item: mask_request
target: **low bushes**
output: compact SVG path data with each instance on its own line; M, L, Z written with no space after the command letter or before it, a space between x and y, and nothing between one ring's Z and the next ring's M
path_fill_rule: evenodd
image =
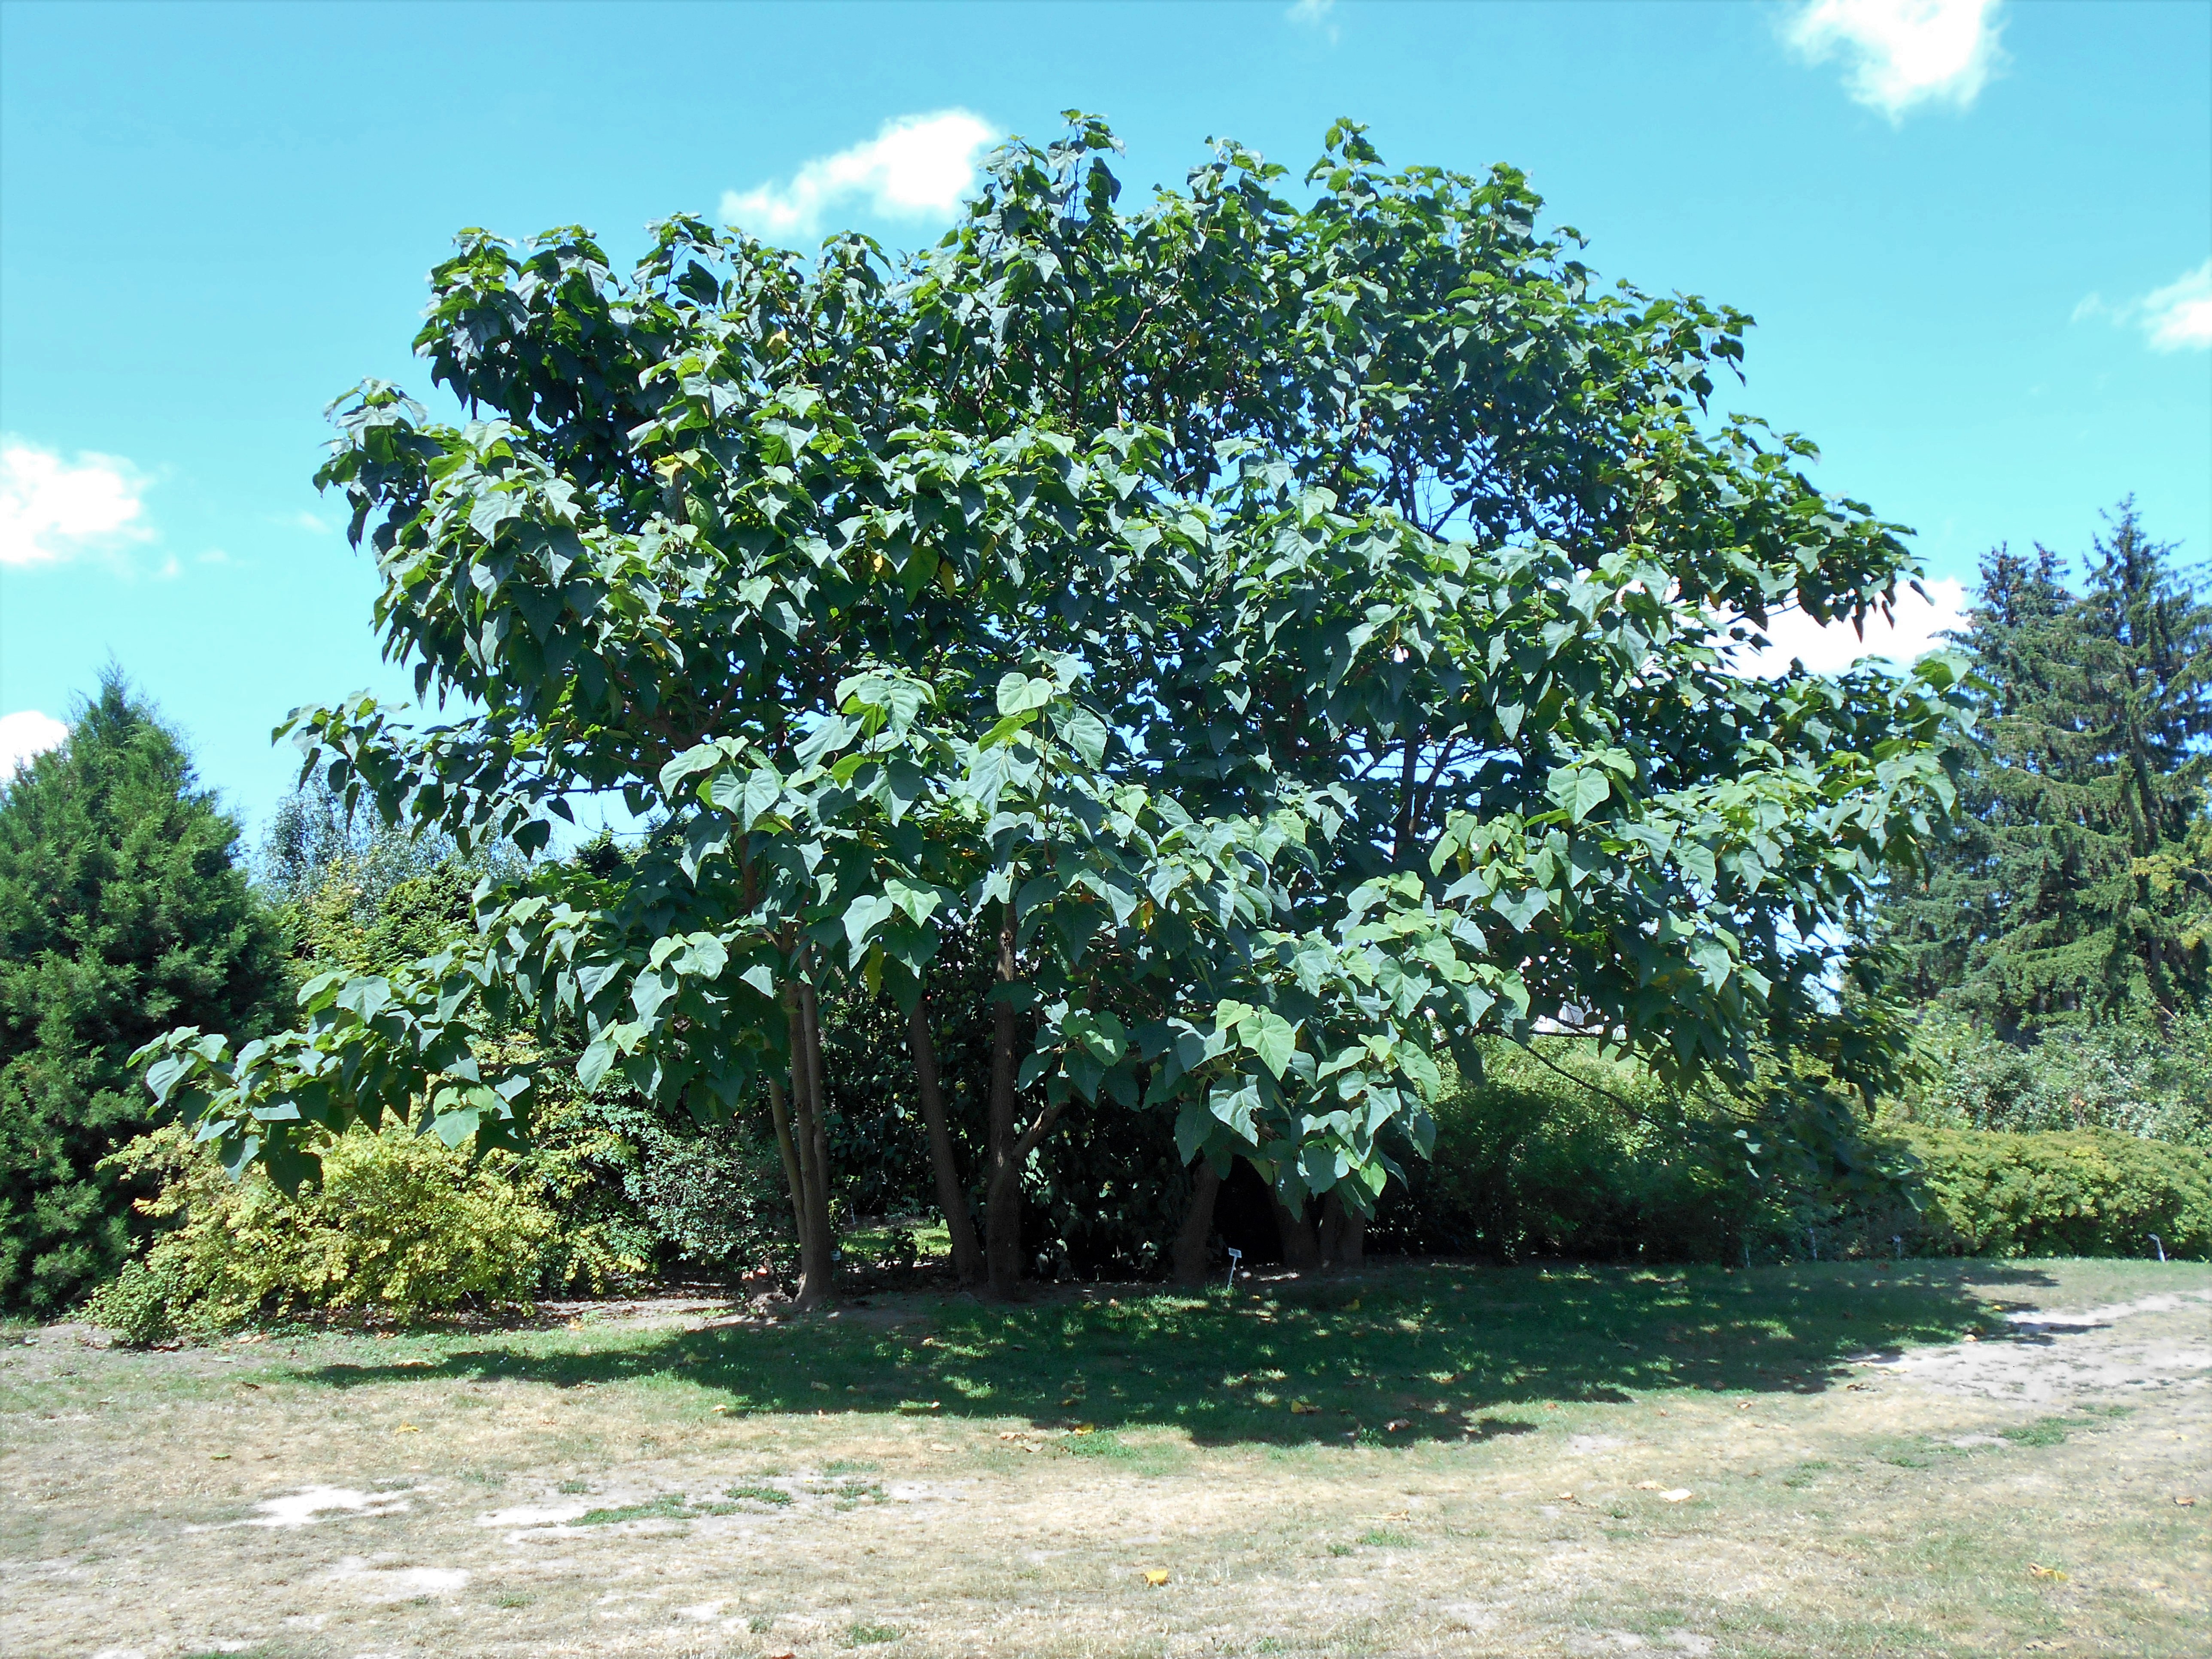
M2212 1252L2212 1154L2102 1129L2014 1133L1905 1126L1896 1139L1914 1161L1904 1188L1917 1209L1905 1236L1908 1247L1922 1252L1994 1256L2149 1255L2155 1234L2169 1255L2203 1259Z
M1407 1179L1388 1188L1369 1236L1370 1249L1480 1255L1506 1261L1537 1255L1599 1260L1740 1260L1747 1249L1762 1260L1788 1253L1807 1219L1825 1218L1836 1206L1828 1189L1832 1160L1765 1105L1672 1092L1641 1066L1602 1060L1585 1043L1543 1040L1541 1055L1503 1042L1485 1046L1480 1073L1449 1090L1437 1106L1437 1135L1431 1158L1402 1158Z
M234 1183L216 1160L173 1126L135 1139L112 1160L127 1173L157 1180L161 1195L141 1205L155 1222L169 1225L146 1255L94 1295L87 1316L139 1343L231 1328L258 1319L335 1311L410 1322L465 1306L495 1308L526 1304L538 1285L542 1252L556 1231L553 1212L516 1188L500 1168L471 1160L430 1136L355 1130L325 1145L322 1178L289 1200L258 1170Z
M1761 1100L1668 1091L1641 1067L1601 1060L1585 1046L1551 1041L1540 1058L1503 1042L1486 1049L1481 1075L1449 1091L1437 1107L1438 1133L1431 1160L1403 1159L1407 1178L1388 1189L1370 1234L1370 1248L1516 1258L1545 1255L1593 1260L1764 1261L1882 1254L2148 1255L2154 1233L2170 1256L2212 1256L2212 1153L2108 1129L2012 1132L1825 1115L1777 1088Z
M1923 1012L1912 1038L1918 1073L1893 1108L1899 1117L1936 1127L2022 1132L2074 1129L2105 1129L2212 1152L2212 1009L2137 1017L2131 1020L2071 1027L2051 1026L2005 1041L1965 1013L1939 1006Z

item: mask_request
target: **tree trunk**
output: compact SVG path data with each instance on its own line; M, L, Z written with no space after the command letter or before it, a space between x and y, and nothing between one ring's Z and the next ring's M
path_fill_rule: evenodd
M767 1081L771 1115L794 1218L794 1237L799 1242L803 1255L809 1226L806 1185L791 1125L790 1115L782 1086L771 1076Z
M1304 1272L1316 1269L1322 1264L1320 1244L1312 1222L1306 1216L1303 1202L1296 1212L1282 1203L1279 1196L1275 1204L1285 1266Z
M925 996L918 999L908 1020L908 1040L918 1081L921 1104L927 1127L938 1196L947 1224L955 1272L959 1285L971 1287L983 1279L982 1255L951 1138Z
M1364 1234L1367 1218L1346 1202L1334 1189L1323 1200L1319 1237L1321 1264L1324 1268L1359 1267L1364 1264Z
M805 1310L823 1304L834 1297L834 1232L829 1214L827 1182L816 1091L820 1069L809 1053L809 1025L803 1012L803 999L796 990L787 991L792 1065L792 1139L799 1176L801 1279L796 1305Z
M1171 1262L1172 1280L1179 1285L1196 1286L1204 1281L1209 1263L1208 1245L1212 1231L1216 1200L1221 1181L1210 1159L1201 1158L1193 1170L1192 1188L1185 1216L1174 1243Z
M1016 1160L1015 1080L1018 1012L1011 1002L1001 996L992 1002L993 1047L990 1082L985 1249L988 1288L994 1297L1009 1298L1015 1294L1020 1276L1021 1170ZM1012 986L1016 977L1015 918L1012 902L1002 904L996 975L997 989Z
M814 1150L814 1168L821 1224L833 1249L835 1224L830 1191L824 1077L817 1000L811 979L802 978L799 984L799 1001L804 1024Z

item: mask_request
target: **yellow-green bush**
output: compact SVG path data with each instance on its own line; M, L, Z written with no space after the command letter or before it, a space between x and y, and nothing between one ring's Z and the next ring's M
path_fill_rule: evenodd
M2156 1234L2168 1255L2203 1258L2212 1252L2212 1157L2195 1149L2106 1130L2009 1133L1905 1125L1896 1133L1919 1167L1906 1178L1918 1210L1914 1243L1918 1249L1977 1255L2146 1255Z
M161 1194L140 1206L157 1224L169 1224L144 1261L94 1296L88 1315L132 1341L158 1340L169 1333L222 1329L258 1319L325 1312L409 1321L465 1307L496 1308L526 1304L538 1283L542 1257L556 1231L553 1212L512 1182L501 1158L476 1163L434 1138L398 1129L379 1135L358 1128L322 1146L322 1177L289 1200L257 1170L234 1183L215 1159L173 1126L133 1140L112 1160L125 1171L157 1180Z

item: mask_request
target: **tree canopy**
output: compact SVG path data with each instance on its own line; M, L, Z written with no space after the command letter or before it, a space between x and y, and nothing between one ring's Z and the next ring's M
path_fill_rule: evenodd
M1296 204L1280 169L1233 143L1138 210L1122 210L1105 125L1079 115L1059 143L1006 145L957 228L911 258L843 235L810 259L679 216L627 276L579 228L514 245L472 230L438 269L418 349L469 418L441 423L391 386L367 382L335 407L341 434L320 480L345 493L383 580L375 623L446 717L416 726L368 696L295 716L313 763L396 824L536 848L582 798L615 793L653 826L635 855L604 874L563 865L480 893L477 935L400 975L311 982L300 1029L235 1049L216 1032L178 1031L155 1052L149 1081L230 1157L295 1181L309 1169L302 1129L401 1113L458 1142L523 1133L526 1083L481 1073L471 1037L501 1022L575 1031L586 1085L613 1073L711 1119L766 1103L781 1145L811 1287L827 1273L819 995L854 982L909 1008L925 1104L933 1086L926 1008L948 928L995 942L985 1267L1002 1290L1018 1269L1018 1172L1071 1099L1172 1115L1186 1160L1250 1159L1291 1206L1322 1194L1364 1212L1400 1158L1425 1151L1441 1049L1549 1020L1602 1033L1670 1073L1748 1066L1763 1046L1811 1051L1850 1078L1881 1059L1832 995L1838 937L1946 803L1951 668L1752 680L1729 667L1779 607L1863 623L1914 572L1896 527L1812 485L1810 442L1708 406L1751 321L1729 307L1601 285L1516 171L1388 170L1355 126L1339 124Z
M164 1030L185 1022L253 1036L283 1014L286 984L279 933L234 860L238 826L200 789L179 740L112 672L74 720L64 747L36 757L0 788L0 1305L53 1315L113 1273L130 1248L130 1190L99 1163L147 1125L153 1111L130 1057Z
M2082 592L2070 590L2058 556L2040 545L2027 556L2000 547L1983 560L1979 591L1957 641L1972 668L1980 744L1967 751L1956 834L1934 848L1924 882L1902 884L1884 906L1883 927L1905 959L1904 980L1922 1000L1942 995L2013 1037L2049 1023L2089 1023L2203 1007L2212 991L2212 824L2205 815L2212 766L2212 611L2179 580L2171 547L2151 539L2130 502L2123 502L2084 560Z

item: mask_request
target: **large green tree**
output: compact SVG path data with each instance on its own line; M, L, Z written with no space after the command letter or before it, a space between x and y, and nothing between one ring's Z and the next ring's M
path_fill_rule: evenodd
M2085 557L2082 591L2069 589L2061 560L2045 547L2025 556L2000 547L1982 562L1980 588L1957 641L1975 670L1981 743L1967 751L1956 833L1933 851L1923 880L1900 884L1883 909L1884 929L1900 951L1905 988L1923 1000L1943 996L2012 1038L2052 1022L2099 1022L2203 1007L2212 986L2212 830L2205 816L2212 759L2212 612L2177 575L2172 547L2149 538L2131 502L2123 502Z
M239 828L197 784L181 744L114 673L76 717L63 747L36 757L0 787L0 1305L46 1315L65 1308L119 1266L131 1243L130 1191L99 1162L150 1124L152 1107L129 1057L153 1036L181 1023L254 1035L281 1017L288 999L280 935L234 860Z
M1103 125L1080 117L1060 143L1006 146L961 226L912 261L839 237L810 261L684 217L625 278L575 229L515 247L472 231L439 270L419 349L476 418L441 424L382 384L347 398L325 483L345 490L386 584L376 611L389 650L464 716L416 729L365 697L297 720L333 780L395 822L532 846L580 795L615 791L656 826L637 856L604 878L563 868L483 898L477 939L402 975L312 984L302 1030L235 1052L216 1033L171 1037L150 1079L239 1158L302 1174L297 1126L404 1112L454 1139L520 1133L523 1085L480 1074L469 1036L483 1019L576 1024L587 1085L611 1073L711 1118L764 1103L783 1150L810 1296L828 1287L822 995L840 982L892 996L903 1009L947 1211L963 1212L930 1053L935 961L948 928L986 943L991 1050L983 1238L964 1252L1001 1291L1018 1274L1021 1173L1067 1106L1167 1113L1200 1174L1250 1159L1294 1218L1318 1197L1363 1214L1401 1152L1426 1147L1437 1044L1571 1018L1677 1071L1748 1065L1762 1046L1812 1048L1846 1070L1879 1058L1827 999L1835 936L1942 806L1949 673L1747 681L1726 660L1781 605L1861 621L1912 573L1893 528L1807 482L1808 442L1706 408L1749 320L1723 307L1599 287L1518 175L1387 170L1353 126L1334 129L1303 208L1275 193L1281 170L1228 144L1181 190L1125 212Z

